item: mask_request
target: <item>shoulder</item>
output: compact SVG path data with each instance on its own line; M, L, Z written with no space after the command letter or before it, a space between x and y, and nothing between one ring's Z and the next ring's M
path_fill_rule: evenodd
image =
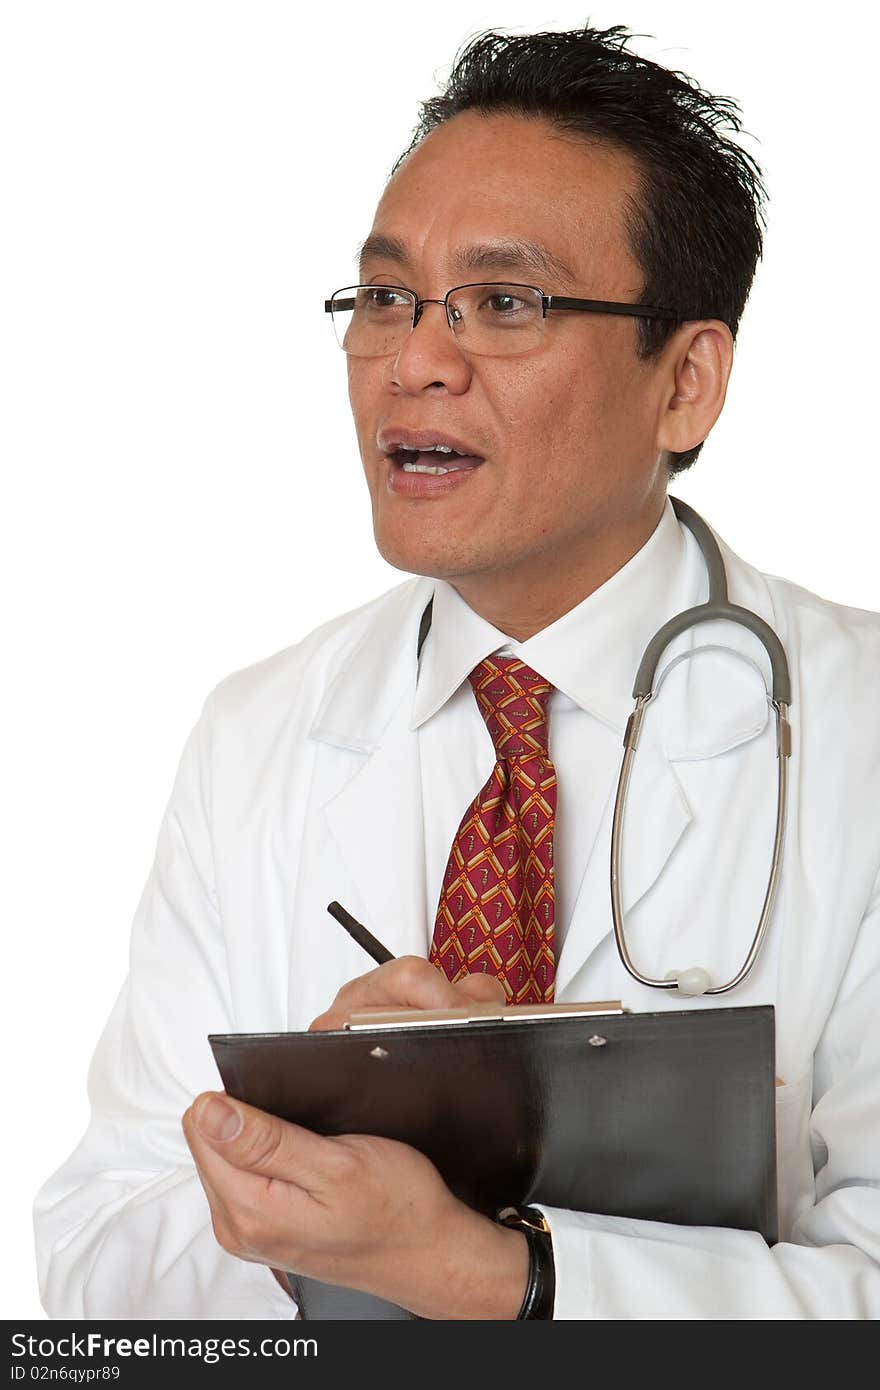
M866 671L873 671L874 682L880 681L880 613L843 604L827 599L784 577L759 571L721 542L733 600L755 609L775 627L786 648L790 663L817 671L826 670L844 680L862 676Z
M827 600L791 580L757 571L722 545L730 582L731 599L761 614L779 636L786 654L791 678L793 725L826 780L842 779L853 796L859 786L867 787L874 802L880 794L880 725L877 720L877 706L880 689L880 613Z

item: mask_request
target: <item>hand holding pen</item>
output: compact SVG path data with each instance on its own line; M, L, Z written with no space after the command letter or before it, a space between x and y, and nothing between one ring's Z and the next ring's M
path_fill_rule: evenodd
M389 1010L414 1009L438 1011L459 1007L466 1001L503 1006L506 999L503 986L495 976L479 973L470 975L452 984L439 969L424 958L413 956L396 957L336 901L326 909L379 966L344 985L327 1011L312 1022L310 1032L344 1029L351 1015L375 1009Z

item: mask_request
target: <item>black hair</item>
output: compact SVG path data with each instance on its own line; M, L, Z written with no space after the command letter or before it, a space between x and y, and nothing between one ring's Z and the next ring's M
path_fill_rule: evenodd
M392 175L430 131L465 110L547 119L556 130L602 141L630 154L638 170L638 191L625 216L630 248L644 275L641 301L671 307L681 313L678 321L638 319L638 354L643 360L657 355L681 321L716 318L725 322L735 336L762 251L765 192L761 167L730 135L742 131L739 108L731 98L710 95L687 76L625 50L632 37L623 26L515 35L489 29L473 38L459 51L442 93L421 103L412 142L393 167ZM677 474L695 462L701 443L686 452L670 455L669 475Z

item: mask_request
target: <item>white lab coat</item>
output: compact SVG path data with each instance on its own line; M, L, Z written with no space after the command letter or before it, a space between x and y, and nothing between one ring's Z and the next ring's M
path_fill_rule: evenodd
M372 965L325 911L337 898L399 954L427 952L435 905L426 900L417 734L411 728L418 626L433 582L414 578L264 662L229 677L212 692L185 749L133 930L130 973L97 1049L89 1081L94 1118L80 1146L38 1194L35 1217L42 1298L53 1318L290 1318L294 1308L264 1267L236 1260L217 1245L179 1121L195 1094L219 1085L206 1037L211 1032L301 1029L328 1006L341 984ZM781 1242L770 1250L754 1232L681 1227L549 1209L557 1271L556 1318L859 1318L880 1315L880 796L880 616L832 605L784 581L763 576L723 546L732 599L768 619L788 652L793 686L790 806L781 878L767 944L753 972L736 994L693 1001L694 1008L769 1003L776 1005ZM644 727L630 796L623 871L629 943L636 963L653 975L694 963L729 979L743 960L764 896L775 811L775 729L758 676L732 650L767 665L753 637L725 623L681 637L669 651L723 644L675 668ZM681 1008L679 996L638 986L624 973L612 945L608 881L611 806L631 690L619 689L603 762L583 774L602 778L609 795L600 824L584 828L594 844L558 962L557 999L620 998L633 1010ZM706 597L705 567L688 533L687 586L692 604Z

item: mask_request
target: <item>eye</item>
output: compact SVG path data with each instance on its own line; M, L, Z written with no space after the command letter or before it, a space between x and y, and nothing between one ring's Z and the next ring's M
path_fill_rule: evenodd
M477 288L475 300L478 316L488 324L511 327L531 325L536 317L540 316L541 308L540 301L530 292L514 285L500 284L493 284Z
M511 314L528 307L526 301L505 290L498 290L486 296L484 303L493 313L497 313L503 316Z
M410 307L411 303L408 295L392 288L380 286L376 287L365 287L364 294L364 302L370 309L396 309Z

